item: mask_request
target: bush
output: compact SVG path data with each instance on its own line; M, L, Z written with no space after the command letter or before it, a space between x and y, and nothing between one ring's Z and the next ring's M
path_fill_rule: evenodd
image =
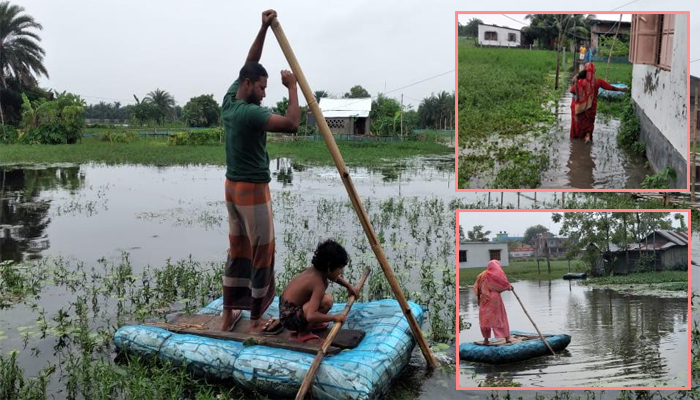
M98 135L98 140L102 141L106 141L114 143L131 143L137 140L138 138L137 134L133 132L124 130L120 131L113 130L109 130Z
M639 120L634 111L634 109L629 92L625 94L623 101L623 113L620 125L618 130L617 143L619 147L626 149L639 154L644 154L645 150L645 143L639 141L640 128L641 128Z
M186 145L217 145L223 143L224 133L223 128L215 128L217 129L212 129L192 131L181 131L170 135L168 142L169 145L179 146Z
M12 144L18 142L19 133L13 126L9 125L0 126L0 143L5 144Z
M84 102L79 96L64 92L57 95L54 101L40 98L32 102L23 93L22 116L22 124L25 134L20 136L21 142L32 144L73 144L82 138L82 131L85 125L84 112Z

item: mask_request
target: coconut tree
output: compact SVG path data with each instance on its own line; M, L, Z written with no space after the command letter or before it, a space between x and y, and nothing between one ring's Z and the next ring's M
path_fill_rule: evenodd
M175 99L168 92L157 89L156 90L148 93L144 100L144 101L152 104L158 111L159 116L158 120L162 123L167 116L171 116L175 107Z
M12 77L23 86L35 86L37 81L35 75L48 77L48 73L43 63L44 51L38 43L42 40L32 29L43 30L42 25L36 22L33 17L24 13L24 7L12 5L8 1L0 2L0 91L7 88L7 80ZM0 98L0 123L4 126L4 115L2 111L2 104Z

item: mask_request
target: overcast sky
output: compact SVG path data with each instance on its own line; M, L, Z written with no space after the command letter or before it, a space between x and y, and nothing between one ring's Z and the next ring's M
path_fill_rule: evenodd
M475 226L480 225L484 227L481 231L492 231L488 238L494 238L498 232L505 231L511 236L523 236L526 229L532 226L540 224L546 227L555 235L559 235L559 231L561 227L561 223L554 223L552 220L552 212L492 212L481 211L477 212L460 212L459 221L465 235ZM673 226L676 227L680 226L680 222L672 219ZM687 213L685 213L687 222Z
M50 79L40 79L41 86L78 93L91 104L101 100L133 103L133 93L140 97L157 88L169 91L182 106L193 96L212 93L219 102L237 75L260 25L263 9L274 8L313 90L323 90L342 96L352 85L361 84L374 96L379 92L387 92L439 75L445 75L389 93L397 99L404 93L404 103L416 106L425 97L443 90L454 92L455 11L496 10L512 10L524 7L522 1L479 2L449 1L431 2L384 0L334 1L286 1L248 2L217 0L148 0L61 0L10 0L21 5L45 28L40 32ZM271 75L267 97L262 104L272 106L287 94L279 79L279 71L288 66L272 32L269 32L261 61ZM691 40L698 36L698 2L664 1L664 10L691 10ZM578 3L533 1L527 3L527 8L543 10L560 10ZM584 4L590 10L609 10L623 5L627 1L592 0ZM621 10L651 10L660 4L649 0L638 0ZM691 65L691 73L699 75L700 61ZM691 50L691 60L700 57L699 53ZM504 24L496 15L491 22Z

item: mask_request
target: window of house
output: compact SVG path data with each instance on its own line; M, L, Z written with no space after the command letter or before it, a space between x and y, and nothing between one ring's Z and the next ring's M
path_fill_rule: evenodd
M508 36L508 41L511 42L515 42L516 40L516 35L513 33L509 33Z
M632 18L632 29L630 37L630 52L629 59L631 63L653 65L665 70L671 70L673 50L673 38L675 26L675 14L634 14Z
M486 33L485 31L485 35L484 39L487 40L491 40L495 41L498 40L497 37L497 32L493 31L487 31Z
M459 253L459 262L467 262L467 250L460 250Z
M490 260L496 260L500 261L501 259L501 250L499 249L497 250L489 250L490 256Z

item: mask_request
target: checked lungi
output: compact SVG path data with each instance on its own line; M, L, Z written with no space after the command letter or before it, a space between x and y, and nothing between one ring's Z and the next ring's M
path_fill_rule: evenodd
M227 179L225 185L225 194L229 226L229 250L223 278L223 309L235 309L250 310L251 319L259 319L271 303L275 295L274 266L275 240L271 200L268 183L259 183L232 181Z

